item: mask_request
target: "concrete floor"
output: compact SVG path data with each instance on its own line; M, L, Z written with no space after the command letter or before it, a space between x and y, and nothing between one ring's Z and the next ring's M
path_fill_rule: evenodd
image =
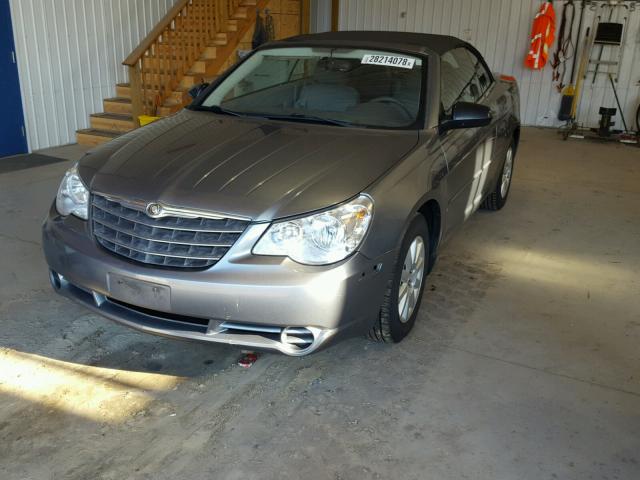
M350 479L640 479L640 149L575 140L562 142L553 131L525 129L509 203L501 213L477 212L444 249L427 285L425 300L414 332L400 345L384 346L356 338L302 360L265 353L249 371L237 367L238 349L181 342L143 335L115 325L55 295L49 287L39 239L39 226L67 163L0 175L0 252L4 268L0 272L0 470L2 479Z

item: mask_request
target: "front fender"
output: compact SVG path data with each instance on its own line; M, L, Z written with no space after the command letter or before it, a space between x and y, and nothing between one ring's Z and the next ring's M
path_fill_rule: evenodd
M429 200L435 200L440 207L441 216L445 214L446 185L443 181L447 174L447 164L437 135L428 132L409 155L367 190L374 200L374 215L370 232L360 251L370 258L375 258L399 248L407 228L414 217Z

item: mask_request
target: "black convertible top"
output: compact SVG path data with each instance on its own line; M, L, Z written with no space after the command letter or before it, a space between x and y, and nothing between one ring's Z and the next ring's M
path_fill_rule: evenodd
M470 47L469 43L452 36L406 32L384 31L339 31L333 32L301 35L285 39L279 42L292 43L324 44L334 46L349 44L356 46L385 49L389 48L416 53L433 53L441 55L452 49L465 46Z

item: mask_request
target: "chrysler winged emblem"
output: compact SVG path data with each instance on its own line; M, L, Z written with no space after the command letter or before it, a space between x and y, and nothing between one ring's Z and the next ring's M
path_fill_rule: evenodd
M163 210L162 206L158 203L149 203L146 208L146 211L147 215L153 218L157 218L161 216L162 216Z

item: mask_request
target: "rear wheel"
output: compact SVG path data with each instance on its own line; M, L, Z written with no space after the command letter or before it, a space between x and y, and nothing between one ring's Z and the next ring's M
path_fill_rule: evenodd
M413 220L403 240L396 262L392 278L387 287L381 307L379 317L370 332L370 338L376 341L389 342L399 342L410 332L414 325L422 298L424 282L427 271L428 260L430 256L429 247L429 233L428 226L424 218L420 215Z
M495 211L501 209L506 203L511 185L514 163L515 144L513 142L506 153L502 169L495 188L485 199L482 204L482 208Z

